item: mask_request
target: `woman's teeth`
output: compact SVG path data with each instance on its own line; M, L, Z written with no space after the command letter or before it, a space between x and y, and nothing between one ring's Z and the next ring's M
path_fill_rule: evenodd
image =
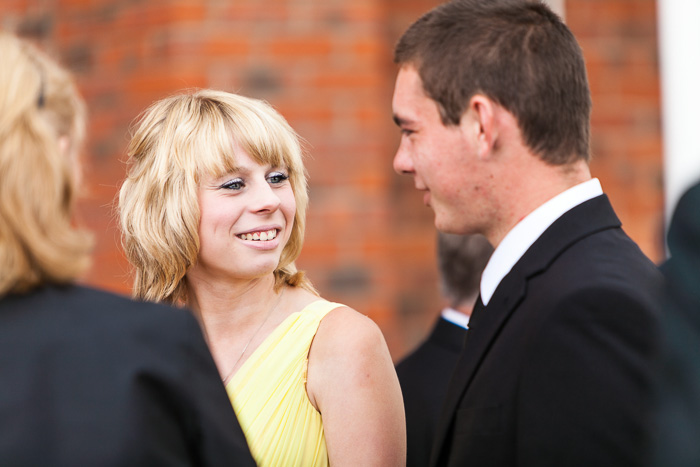
M263 241L273 240L277 235L277 229L271 229L271 230L259 232L238 235L238 237L244 240Z

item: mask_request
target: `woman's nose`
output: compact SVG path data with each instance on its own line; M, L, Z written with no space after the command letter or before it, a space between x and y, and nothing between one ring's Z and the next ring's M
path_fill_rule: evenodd
M254 191L253 198L254 198L252 208L256 212L275 211L279 206L281 202L280 198L273 188L266 182L258 185Z

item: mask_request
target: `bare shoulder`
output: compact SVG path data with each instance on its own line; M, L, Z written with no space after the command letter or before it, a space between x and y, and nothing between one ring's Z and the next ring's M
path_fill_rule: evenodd
M347 355L347 352L354 352L354 358L376 350L382 350L387 347L382 332L375 322L368 317L347 306L340 306L327 314L320 323L313 346L319 351L328 352L332 354Z
M348 307L342 306L329 312L320 323L309 353L307 380L307 393L311 402L321 414L331 465L394 466L405 466L406 438L404 412L400 387L387 345L380 329L371 319Z
M393 369L390 355L380 328L368 317L346 306L341 306L329 312L322 320L309 352L308 367L307 392L312 402L318 408L318 404L323 405L323 400L328 398L328 394L336 395L357 385L363 385Z

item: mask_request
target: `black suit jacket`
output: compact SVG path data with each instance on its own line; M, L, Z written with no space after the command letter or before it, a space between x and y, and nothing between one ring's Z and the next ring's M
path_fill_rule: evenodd
M255 466L196 319L188 311L155 304L140 303L109 293L77 286L40 288L26 295L8 295L0 300L0 465L15 466L185 466L192 465Z
M657 269L622 230L605 194L573 208L549 227L502 280L486 308L478 304L473 313L462 356L457 365L441 416L431 466L636 466L648 463L650 452L652 392L652 362L658 347L658 301L662 279Z
M417 349L399 363L396 368L404 400L407 429L407 467L424 467L428 465L438 417L443 404L449 381L463 346L466 329L439 317L430 335Z

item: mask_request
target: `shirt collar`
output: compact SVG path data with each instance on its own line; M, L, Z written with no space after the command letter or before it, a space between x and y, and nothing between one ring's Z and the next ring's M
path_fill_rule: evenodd
M441 314L442 318L448 321L453 324L466 329L468 325L469 320L469 316L461 312L450 307L447 307L442 310Z
M500 282L510 271L535 241L560 217L569 210L586 201L603 194L602 188L598 179L594 178L574 186L550 199L530 213L511 229L496 248L482 274L480 286L481 299L485 307L488 304Z

